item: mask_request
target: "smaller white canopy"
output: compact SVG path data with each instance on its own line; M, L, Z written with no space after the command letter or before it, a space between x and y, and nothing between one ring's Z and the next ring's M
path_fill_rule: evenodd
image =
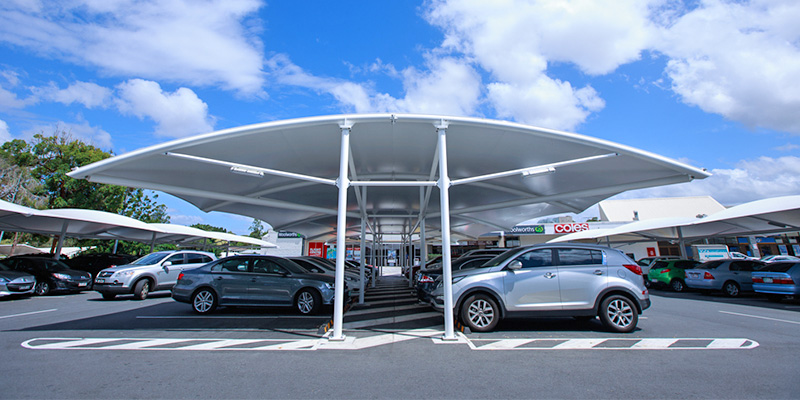
M682 238L689 239L718 236L765 234L800 230L800 196L784 196L754 201L732 207L703 218L683 217L654 219L634 222L615 228L607 230L590 230L562 236L554 239L549 242L563 242L584 239L595 239L608 236L634 235L655 239L673 240Z

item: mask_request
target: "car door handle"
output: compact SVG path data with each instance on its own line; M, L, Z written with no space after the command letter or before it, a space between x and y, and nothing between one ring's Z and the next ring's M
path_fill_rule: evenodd
M603 274L604 273L600 270L595 270L594 273L595 275L599 275L598 276Z
M552 272L548 272L543 275L545 277L543 278L551 279L557 276L555 275L557 274L550 273Z

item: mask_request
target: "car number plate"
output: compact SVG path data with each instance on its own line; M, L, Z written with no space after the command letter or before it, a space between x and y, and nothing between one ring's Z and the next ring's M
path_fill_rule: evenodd
M764 279L763 277L763 282L766 283L772 283L774 279L766 277Z
M79 288L80 287L84 287L87 286L87 283L78 283Z
M656 283L659 281L656 279L651 279L651 282Z
M99 278L94 282L99 283L103 283L106 281L103 279Z

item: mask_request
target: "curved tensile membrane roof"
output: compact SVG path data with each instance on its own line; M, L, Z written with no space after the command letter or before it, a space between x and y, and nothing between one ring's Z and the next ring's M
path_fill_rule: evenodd
M299 232L311 240L327 240L335 237L337 222L337 181L343 128L349 126L349 178L354 183L347 200L347 236L359 236L361 212L366 214L370 231L382 234L407 234L417 228L420 214L426 218L428 236L439 236L441 214L438 191L433 186L438 179L438 129L446 129L446 148L450 191L451 233L471 237L499 229L509 229L519 222L539 216L565 212L579 212L604 199L627 190L684 182L709 176L705 171L647 152L590 137L507 122L472 118L392 114L324 116L264 123L223 130L161 144L104 160L71 172L70 176L99 182L159 190L178 196L205 211L219 211L249 216L269 223L274 229ZM399 186L366 186L373 182L395 181ZM418 182L422 188L397 182Z
M621 242L643 240L658 240L695 239L724 236L773 234L800 230L800 195L764 199L738 205L701 218L685 217L666 218L638 221L627 224L611 229L588 230L562 236L551 240L552 243L586 239L598 239L604 237L614 237L614 242Z

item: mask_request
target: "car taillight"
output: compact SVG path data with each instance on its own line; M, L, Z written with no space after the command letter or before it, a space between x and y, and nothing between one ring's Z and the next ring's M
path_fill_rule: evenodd
M705 272L704 275L704 279L715 279L713 275L708 272Z
M754 283L763 283L763 279L760 277L752 277L753 284Z
M663 269L659 272L663 274L666 273L667 273L671 271L671 269L667 268L665 269Z
M635 264L631 265L622 265L626 268L632 272L637 275L642 275L642 270L640 266Z
M773 281L773 283L778 284L784 284L793 285L794 283L794 281L790 278L774 278Z
M420 276L418 282L423 283L433 283L434 281L432 277L423 274L423 275Z
M178 282L179 281L184 277L184 274L182 273L180 273L177 278Z

